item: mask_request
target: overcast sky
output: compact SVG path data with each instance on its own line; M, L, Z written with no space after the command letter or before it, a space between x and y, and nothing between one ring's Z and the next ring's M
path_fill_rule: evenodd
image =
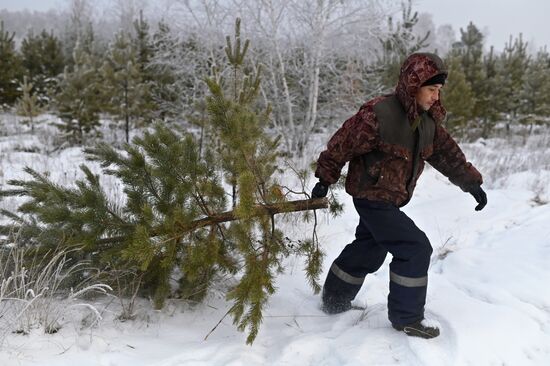
M45 11L54 8L65 7L69 2L61 0L0 0L0 9L15 10L20 10L27 9L32 10Z
M465 28L471 20L487 35L486 46L494 45L497 50L501 50L511 34L515 36L522 32L525 40L534 44L538 47L545 45L550 46L550 26L548 25L550 16L550 0L414 0L416 11L432 13L436 27L445 24L451 24L455 30L458 38L460 28ZM68 4L68 0L0 0L0 9L17 10L27 9L44 11L53 8L65 8Z
M471 20L482 32L487 33L486 46L494 45L496 50L502 50L505 44L509 39L510 34L517 36L521 31L524 40L535 44L538 48L544 45L550 46L550 28L549 24L550 12L550 0L438 0L415 0L416 6L412 7L420 12L427 12L433 14L433 20L436 25L451 24L455 30L458 38L460 35L459 28L465 29Z

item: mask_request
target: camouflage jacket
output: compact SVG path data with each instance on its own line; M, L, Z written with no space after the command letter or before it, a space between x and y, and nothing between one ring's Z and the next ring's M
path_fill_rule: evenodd
M405 205L410 199L426 161L443 174L453 183L465 191L482 184L481 174L466 159L460 148L441 124L446 112L438 100L429 110L424 113L417 104L415 96L422 83L435 75L446 72L442 62L435 54L418 53L410 56L402 65L398 84L393 94L376 98L365 103L355 115L348 119L329 141L326 150L321 153L317 162L316 177L327 184L335 184L339 178L343 167L349 160L349 167L346 182L346 191L354 197L389 202L400 207ZM412 125L419 126L413 130Z

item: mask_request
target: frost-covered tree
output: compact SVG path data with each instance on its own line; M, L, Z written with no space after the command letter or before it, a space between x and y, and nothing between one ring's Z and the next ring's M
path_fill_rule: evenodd
M436 27L433 20L433 15L430 13L419 13L417 23L413 29L413 33L419 40L428 35L428 37L423 44L427 45L419 50L423 52L433 52L443 57L447 55L451 49L452 45L456 42L456 32L450 24L444 24Z
M111 13L117 18L118 24L118 30L128 33L132 32L134 27L135 19L139 18L140 14L147 6L148 1L144 0L116 0L109 2L112 4L110 8Z
M448 54L451 50L453 45L456 41L456 32L450 24L445 24L438 27L436 31L436 41L433 45L432 48L437 51L438 55L444 56Z
M204 117L204 108L197 108L197 104L203 104L207 89L203 79L216 65L216 62L224 55L223 50L219 45L223 43L227 28L227 19L230 13L229 6L224 5L219 1L202 0L189 2L179 2L175 4L172 12L173 18L163 19L153 37L154 54L149 67L156 77L153 81L153 92L154 100L162 117L180 122L200 119Z
M93 28L93 23L92 16L93 10L92 3L88 0L69 0L69 5L67 21L61 37L62 38L63 52L65 56L65 64L72 67L74 60L73 53L77 43L87 53L92 54L95 34Z
M296 1L292 0L282 1L263 0L259 1L242 1L240 10L245 16L259 46L252 57L265 66L266 75L261 92L265 101L273 104L272 125L282 137L287 151L299 157L303 154L313 131L331 123L348 113L351 104L356 108L360 98L367 98L369 93L378 88L378 79L368 72L368 63L373 61L377 40L373 35L380 34L380 19L386 16L385 10L375 1Z

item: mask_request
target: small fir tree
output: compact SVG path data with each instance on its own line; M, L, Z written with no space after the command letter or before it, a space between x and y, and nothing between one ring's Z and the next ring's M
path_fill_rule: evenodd
M40 61L41 48L40 43L39 37L35 35L32 29L31 29L23 40L21 44L22 64L25 70L26 75L33 81L37 76L42 74L42 65Z
M154 57L154 49L150 34L150 27L148 22L143 17L143 11L140 9L139 18L133 22L134 30L132 41L133 46L136 51L136 60L142 79L142 83L146 85L147 91L143 97L142 105L148 109L147 114L152 117L157 107L152 95L152 85L157 76L154 72L155 71L151 66L151 62Z
M499 81L495 68L494 58L492 48L490 53L485 59L483 56L483 46L484 36L474 24L470 22L465 30L460 29L461 35L461 41L454 45L453 51L460 57L466 80L470 86L473 94L473 117L481 124L482 134L485 138L493 127L495 122L498 117L496 106L493 96L495 95L496 85Z
M0 103L0 107L5 108L9 106L12 106L20 95L18 88L21 78L22 73L20 57L16 51L14 39L15 33L10 33L4 30L4 22L0 20Z
M41 47L42 53L42 61L44 74L49 78L54 78L59 76L63 72L64 68L64 59L62 49L61 41L51 32L49 33L43 30L40 35L42 43Z
M474 95L474 117L481 122L482 136L487 138L494 127L500 116L502 110L502 106L505 101L501 88L501 81L503 76L500 72L498 62L498 58L494 52L494 47L491 46L488 54L483 57L483 67L482 74L484 79L475 81L476 88L472 87L472 91Z
M32 31L27 34L21 45L22 63L25 73L29 80L33 84L35 93L41 106L48 105L50 91L56 88L58 82L58 78L63 71L64 67L64 58L60 41L54 35L43 30L37 37Z
M174 51L179 45L177 38L172 33L168 25L163 22L159 22L157 31L153 35L152 46L153 52L153 56L149 65L150 73L155 76L151 82L151 96L156 107L156 116L162 120L172 119L182 114L182 110L181 105L186 103L182 102L182 96L186 94L179 89L173 63L167 64L163 58L172 58L176 57Z
M26 122L31 126L31 132L34 133L35 123L34 118L41 114L43 112L39 105L37 96L32 92L33 84L29 83L26 75L23 82L20 87L21 87L23 95L21 97L18 101L17 106L17 114L18 114L29 119Z
M455 50L458 51L461 57L462 66L467 80L474 89L476 89L479 83L482 82L484 74L483 71L483 46L484 36L474 24L470 22L465 30L460 29L461 37L461 41L455 45Z
M107 111L124 124L125 138L126 142L129 142L130 131L133 127L150 120L151 110L150 85L145 81L139 65L136 50L125 33L121 31L115 36L115 40L111 45L106 60L101 68L101 72L104 82L102 89L107 106Z
M382 74L382 81L387 89L393 89L397 84L399 75L400 67L403 62L408 55L428 46L426 42L430 35L429 30L424 36L420 37L414 34L413 30L418 22L418 13L412 11L412 0L408 0L406 4L402 1L401 8L402 17L401 21L394 25L393 17L388 17L388 26L389 34L386 38L380 39L382 47L382 54L378 63L383 71Z
M546 49L545 47L537 52L536 56L530 63L526 71L525 81L521 98L523 102L521 112L533 116L535 120L545 117L550 116L550 57Z
M55 97L55 104L62 122L55 125L61 130L66 133L66 136L74 143L82 144L85 135L93 131L99 126L100 98L100 81L95 63L92 56L86 52L83 44L78 43L73 54L73 64L72 69L66 68L59 85L59 92Z
M135 20L133 24L134 28L134 32L132 40L136 53L137 63L145 81L150 81L155 77L148 68L154 52L150 34L150 27L147 21L143 17L143 12L141 9L139 13L139 18Z
M446 85L442 90L442 96L443 102L447 110L447 126L451 129L463 133L467 124L473 117L473 107L474 97L470 85L466 80L466 76L462 68L459 57L452 56L446 60L449 71L449 76Z
M523 41L521 33L519 37L513 40L512 36L506 45L500 59L501 73L503 77L500 85L500 89L503 93L503 112L509 114L514 120L523 101L521 100L522 94L521 92L525 83L525 75L529 64L530 58L527 54L527 43Z

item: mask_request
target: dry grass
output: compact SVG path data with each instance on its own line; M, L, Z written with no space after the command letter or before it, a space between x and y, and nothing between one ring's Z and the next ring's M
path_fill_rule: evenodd
M83 297L96 293L104 294L111 290L109 286L99 283L94 283L94 271L85 260L74 264L70 258L71 251L59 249L45 255L37 256L30 253L29 249L15 245L0 250L0 274L2 278L0 289L0 345L6 335L10 333L27 334L33 329L40 328L46 333L55 333L61 329L66 322L73 322L75 317L86 318L86 326L95 326L101 319L100 312L93 306L87 302L81 301Z

